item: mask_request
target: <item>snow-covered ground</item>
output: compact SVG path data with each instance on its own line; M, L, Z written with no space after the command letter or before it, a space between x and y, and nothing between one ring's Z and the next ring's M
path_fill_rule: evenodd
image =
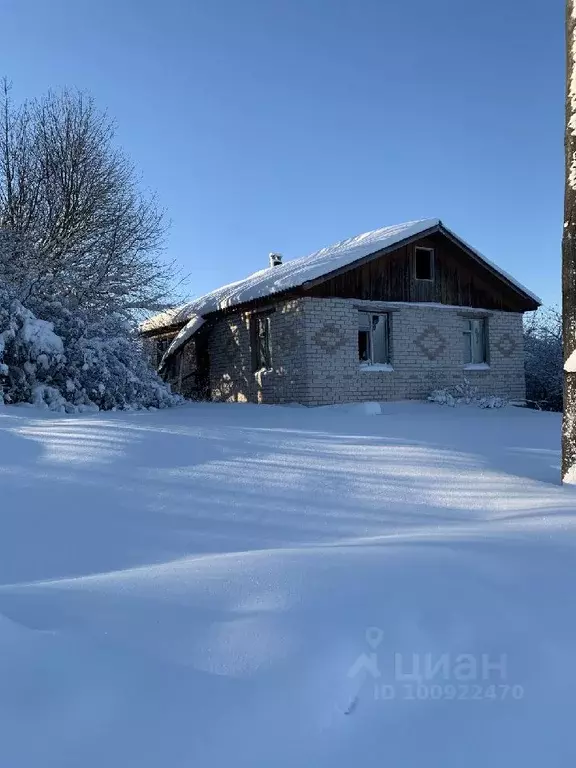
M574 766L574 699L576 684L576 489L559 486L559 416L511 408L495 411L400 403L383 406L383 415L365 415L361 409L194 405L157 412L59 417L26 408L0 407L0 766L8 768L217 768L437 766L441 768Z

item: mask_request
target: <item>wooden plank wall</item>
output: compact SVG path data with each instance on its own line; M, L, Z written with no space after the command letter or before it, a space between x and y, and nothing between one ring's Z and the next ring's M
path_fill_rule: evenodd
M523 311L533 308L524 299L443 235L435 234L328 280L307 290L302 290L303 295L364 299L377 301L430 302L498 310ZM422 281L414 279L414 250L417 245L435 248L434 281Z

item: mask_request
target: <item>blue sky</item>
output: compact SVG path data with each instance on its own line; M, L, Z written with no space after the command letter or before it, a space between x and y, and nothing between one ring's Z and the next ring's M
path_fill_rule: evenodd
M268 251L281 251L288 260L364 231L407 220L440 216L447 225L549 302L559 302L563 167L563 0L485 0L473 3L451 0L177 0L98 0L3 0L2 70L14 81L15 96L24 98L64 85L88 89L118 122L118 141L135 162L147 187L154 189L172 222L167 251L190 275L190 293L195 296L267 265Z

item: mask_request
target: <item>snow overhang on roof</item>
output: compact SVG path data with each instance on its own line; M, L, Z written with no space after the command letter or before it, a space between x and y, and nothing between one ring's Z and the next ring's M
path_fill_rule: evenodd
M168 349L163 359L162 364L203 325L205 317L211 313L284 292L329 275L371 255L398 245L417 236L440 231L455 240L486 266L501 277L520 293L540 304L540 299L448 229L437 218L418 220L383 228L348 239L304 257L299 258L259 271L240 281L226 285L173 310L164 312L149 319L140 326L141 332L146 333L163 328L185 324Z

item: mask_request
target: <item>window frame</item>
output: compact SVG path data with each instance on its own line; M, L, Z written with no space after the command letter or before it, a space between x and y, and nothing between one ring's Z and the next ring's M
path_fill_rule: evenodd
M414 279L420 282L434 282L435 276L435 250L433 247L423 246L414 246ZM417 268L418 264L418 252L427 252L429 256L430 272L430 277L425 278L421 277L418 277L418 272Z
M368 366L377 365L391 365L391 348L390 335L391 317L389 312L378 312L367 310L358 310L358 346L359 364ZM374 333L376 329L373 319L374 317L383 318L385 322L384 338L385 344L385 360L374 361ZM369 359L363 359L360 356L360 334L365 332L368 336L368 341ZM368 317L368 328L362 328L360 320L363 315Z
M464 352L464 366L489 365L489 350L488 321L486 317L474 317L464 319L465 327L463 331L463 336L465 341ZM481 328L482 360L474 360L475 346L473 342L474 336L474 326L478 324ZM469 360L465 359L469 356Z
M250 317L250 336L252 371L255 373L261 370L268 370L272 369L272 354L270 318L273 311L253 313ZM262 346L260 342L263 337L265 340L266 353L262 356ZM260 333L263 327L265 330L264 336Z

